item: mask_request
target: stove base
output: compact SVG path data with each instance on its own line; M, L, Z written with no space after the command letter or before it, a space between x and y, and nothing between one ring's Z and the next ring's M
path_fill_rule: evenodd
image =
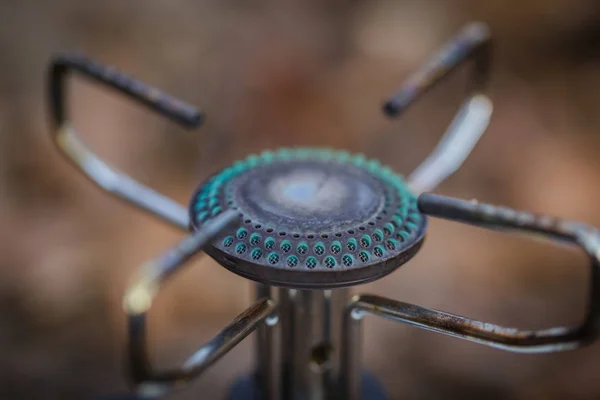
M234 384L227 400L262 400L260 392L255 380L253 376L247 376L238 379ZM389 398L383 385L371 374L364 372L362 378L362 400L388 400Z

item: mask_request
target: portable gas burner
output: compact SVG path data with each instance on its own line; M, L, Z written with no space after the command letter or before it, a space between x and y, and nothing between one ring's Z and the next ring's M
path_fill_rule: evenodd
M424 193L431 190L460 167L488 125L493 106L483 92L490 65L489 33L485 24L470 23L406 83L382 108L387 116L396 117L429 89L465 61L474 61L468 96L435 151L405 180L377 161L339 151L323 149L283 149L256 154L213 174L200 185L187 208L145 186L104 162L79 139L66 111L66 85L68 74L74 71L117 90L165 116L188 127L196 127L203 121L200 113L188 105L117 71L78 55L59 55L52 60L49 71L50 104L57 147L91 180L106 191L182 229L192 231L178 245L142 266L123 299L129 327L128 357L135 398L161 398L199 375L256 329L256 371L237 382L231 390L230 399L385 399L387 394L376 378L361 370L361 321L365 315L376 315L432 331L515 352L549 352L573 349L588 344L597 337L600 311L600 275L598 271L600 236L597 230L586 225L485 204ZM382 278L410 260L422 246L427 227L427 215L485 227L537 234L578 245L590 256L592 268L589 306L581 326L529 331L503 327L370 294L348 296L348 287ZM203 251L228 270L256 282L256 302L189 358L179 369L164 371L151 365L146 342L146 318L160 287L193 256Z

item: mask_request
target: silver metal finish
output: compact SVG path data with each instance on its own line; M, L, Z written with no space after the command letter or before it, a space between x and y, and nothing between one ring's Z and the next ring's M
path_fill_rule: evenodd
M366 314L375 315L421 328L507 351L523 353L544 353L571 350L587 345L597 338L600 328L600 233L596 229L577 222L563 221L556 218L518 211L505 207L499 207L429 194L424 194L419 197L419 208L423 213L451 220L473 224L483 227L538 234L552 240L566 241L579 247L587 254L591 262L589 299L587 312L581 325L570 327L556 327L540 330L525 330L504 327L378 296L366 294L354 296L344 312L342 348L342 370L340 382L344 399L359 399L361 391L360 370L361 321Z
M275 339L276 327L279 322L279 315L273 315L257 328L256 343L256 377L258 386L264 400L275 400L279 398L279 390L277 378L278 374L276 362L275 345ZM256 300L259 301L272 298L272 287L258 283L255 284Z
M330 398L337 389L337 378L339 362L339 352L336 347L340 339L340 321L347 294L347 289L325 290L308 290L280 289L280 307L282 338L281 347L282 399L299 400L318 400Z
M94 183L109 193L142 209L181 229L187 230L189 226L188 208L140 183L101 159L79 138L67 112L68 105L66 99L68 77L74 72L107 86L127 96L149 108L187 127L196 127L200 125L202 115L192 106L170 96L153 87L133 79L111 67L105 67L77 54L56 56L53 60L49 72L49 90L51 113L54 127L52 138L61 152Z
M483 94L489 75L490 65L490 48L489 31L486 25L479 23L471 23L465 27L433 56L429 61L408 79L398 93L384 105L384 110L388 116L395 117L399 115L428 90L466 61L472 59L474 64L469 83L469 94L435 149L409 177L409 185L416 194L432 190L459 168L466 159L487 128L493 108L491 100Z
M154 370L146 341L146 318L159 289L174 272L179 271L186 261L203 250L208 252L214 239L239 222L239 212L215 206L201 218L196 230L164 254L141 267L132 285L127 289L123 302L129 325L129 354L132 377L139 395L163 396L201 373L251 333L257 331L257 364L255 376L263 399L318 400L334 397L353 400L361 397L361 321L367 313L435 332L508 351L531 353L571 350L590 343L597 338L600 330L600 234L597 229L582 224L510 209L427 194L420 194L417 206L412 195L390 200L380 196L386 208L409 199L416 211L411 218L428 215L489 228L537 234L579 246L591 260L589 304L584 321L578 326L529 331L504 327L369 294L358 295L347 301L348 289L320 290L300 290L319 287L315 273L303 273L301 280L295 277L300 269L298 261L308 255L309 247L302 245L301 257L283 259L270 244L270 264L279 266L258 271L256 263L246 262L247 270L235 272L269 284L287 283L288 289L279 289L279 306L269 285L257 284L255 303L197 351L179 368L167 371ZM199 126L202 116L194 108L122 73L77 55L55 57L50 65L49 88L51 112L54 125L53 138L61 152L99 187L184 230L191 226L185 207L145 186L103 161L79 139L66 111L66 79L70 72L76 72L110 87L173 120L189 127ZM492 103L482 92L489 73L489 32L484 24L469 24L418 71L383 108L390 117L399 115L425 92L467 60L474 62L467 98L435 150L410 176L409 186L417 194L433 189L461 166L487 127L492 111ZM345 233L329 231L340 223L326 219L342 209L331 200L340 187L330 175L317 178L303 187L316 188L314 199L297 222L288 223L292 228L314 223L314 229L304 226L306 232L291 232L291 239L319 239L345 238L356 233L351 226ZM364 277L346 278L359 270L348 253L342 270L334 270L335 262L321 266L329 275L326 289L361 282ZM239 198L240 205L251 199L259 206L281 202L279 192L267 202L263 197L268 188L255 185L263 176L259 170ZM263 238L242 230L236 231L237 253L246 254L247 245L258 246ZM418 247L424 235L424 225L400 214L397 226L389 225L385 235L390 236L398 228L419 227ZM358 232L366 231L392 212L374 203L383 213L358 222ZM276 232L275 228L286 225L277 219L268 228L257 222L253 227L282 238L289 234L285 231ZM298 193L298 187L289 188L289 177L282 177L274 182L287 193ZM355 202L357 194L355 177L349 176L348 199ZM300 242L292 246L289 237L280 241L282 254L299 248ZM295 195L285 204L295 211L305 199ZM312 248L313 254L321 256L332 247L321 244ZM355 252L358 244L349 237L344 252ZM389 258L390 270L408 259ZM394 183L383 180L376 184L392 191ZM225 259L225 252L221 263L233 270L233 258ZM363 237L362 249L372 248L371 239ZM304 265L320 274L316 261ZM354 208L359 211L369 210L366 202ZM289 274L292 279L281 281L281 273ZM276 354L276 339L280 340L280 355ZM405 243L411 236L400 236L396 238ZM343 250L338 242L335 248L336 255ZM397 245L388 239L389 251ZM380 273L382 264L373 265Z
M277 303L269 298L262 298L237 317L233 322L197 351L179 369L167 371L156 371L151 363L146 341L146 323L147 315L160 288L171 275L182 267L185 262L200 252L202 248L220 232L236 221L238 217L235 212L225 212L204 225L202 229L186 237L172 249L156 259L150 261L140 268L133 283L126 291L123 302L125 311L128 315L129 333L129 352L131 372L139 394L163 394L197 376L230 350L259 326L276 311Z
M59 129L55 139L58 146L66 156L80 168L83 173L97 185L109 193L138 207L183 230L188 230L189 224L189 219L187 207L173 200L140 183L102 160L78 137L74 128L69 124L65 124Z
M408 179L410 188L417 194L434 189L447 178L459 169L473 149L487 128L492 112L492 103L485 95L477 95L468 99L461 108L435 149L410 175Z

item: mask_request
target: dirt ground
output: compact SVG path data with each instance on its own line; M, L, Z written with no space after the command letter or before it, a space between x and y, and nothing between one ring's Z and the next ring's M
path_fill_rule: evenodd
M407 174L434 145L464 96L465 70L442 84L398 121L387 121L380 112L381 101L396 90L404 78L465 23L475 19L489 23L494 37L494 70L490 92L496 106L490 128L460 172L443 184L437 192L582 220L599 226L600 124L600 5L596 0L522 0L370 1L332 0L196 1L186 0L130 2L57 0L42 2L0 0L0 355L0 399L78 399L125 390L127 384L123 372L124 319L119 302L130 273L141 263L176 241L181 234L103 194L68 165L51 145L45 98L45 76L48 59L56 51L79 50L196 104L208 114L207 123L201 130L186 132L108 92L78 81L73 90L72 112L83 135L103 156L148 184L184 203L202 177L251 152L283 146L330 146L368 154ZM526 328L577 323L585 307L587 268L580 253L525 239L446 222L432 221L425 246L414 260L382 281L356 288L479 319ZM384 321L367 320L364 362L384 381L394 399L595 399L600 397L600 343L579 351L549 355L520 355L495 350ZM172 366L247 306L251 293L250 284L204 257L171 282L152 315L152 342L155 361ZM221 398L234 377L252 368L251 343L247 341L175 399Z

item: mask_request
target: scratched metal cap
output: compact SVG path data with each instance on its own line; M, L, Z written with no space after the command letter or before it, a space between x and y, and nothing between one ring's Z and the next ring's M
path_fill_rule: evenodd
M228 209L236 210L240 215L240 223L217 238L205 251L227 269L246 278L271 285L304 289L317 288L321 289L350 286L375 280L388 274L411 258L421 246L426 228L426 217L419 212L415 198L401 178L375 160L368 160L362 155L352 155L345 152L322 149L282 149L274 152L266 151L259 155L252 155L213 175L200 185L191 202L190 212L192 229L196 230L208 219Z

